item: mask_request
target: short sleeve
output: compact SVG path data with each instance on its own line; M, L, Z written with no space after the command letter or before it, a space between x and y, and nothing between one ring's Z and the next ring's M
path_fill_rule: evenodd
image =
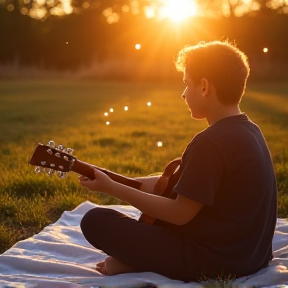
M200 137L192 140L183 154L183 169L180 177L176 185L173 190L177 193L205 205L213 206L215 197L215 195L222 180L224 169L224 160L221 152L217 146L207 138L203 137Z

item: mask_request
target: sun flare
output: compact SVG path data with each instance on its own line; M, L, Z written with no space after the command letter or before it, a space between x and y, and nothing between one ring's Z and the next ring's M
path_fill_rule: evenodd
M160 10L161 19L162 18L169 18L175 22L180 22L190 17L196 16L197 12L197 6L194 0L163 0L162 2L163 4Z

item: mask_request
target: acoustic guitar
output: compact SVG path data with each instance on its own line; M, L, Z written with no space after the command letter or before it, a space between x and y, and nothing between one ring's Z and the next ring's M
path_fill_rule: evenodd
M140 189L142 183L136 179L124 176L82 161L73 156L73 149L69 148L66 149L63 145L58 145L56 148L55 142L51 140L45 145L39 143L36 147L28 163L31 165L36 166L35 171L37 173L45 172L50 176L57 173L60 178L65 178L66 173L72 171L87 177L92 180L95 179L94 173L94 169L100 170L109 176L113 180L124 185L138 189ZM176 158L168 164L154 186L153 194L159 195L165 197L172 198L176 198L176 193L173 192L173 188L176 184L181 174L181 158ZM146 214L142 213L139 220L146 223L153 224L156 219Z

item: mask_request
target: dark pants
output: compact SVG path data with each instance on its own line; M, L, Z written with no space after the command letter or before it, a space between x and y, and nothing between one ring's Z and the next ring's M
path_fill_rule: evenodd
M145 271L149 271L161 274L169 278L187 281L192 277L191 273L188 277L187 265L186 260L188 255L184 252L187 251L187 243L181 238L177 232L177 226L172 226L160 224L152 225L140 222L114 210L106 208L93 208L85 214L81 222L81 228L84 236L91 245L111 256L128 265L140 272Z

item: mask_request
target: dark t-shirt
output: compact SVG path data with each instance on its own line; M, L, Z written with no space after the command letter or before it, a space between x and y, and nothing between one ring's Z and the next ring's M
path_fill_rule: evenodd
M194 275L218 276L223 275L237 277L252 273L266 266L272 258L272 240L274 232L277 214L277 193L275 175L270 154L263 136L258 126L251 121L243 114L222 119L195 136L188 145L183 155L183 171L179 180L174 188L175 192L204 205L195 218L181 227L183 235L187 242L191 244L192 250L188 247L186 255L187 268ZM189 259L197 259L195 263L189 263ZM196 266L199 271L194 272Z

